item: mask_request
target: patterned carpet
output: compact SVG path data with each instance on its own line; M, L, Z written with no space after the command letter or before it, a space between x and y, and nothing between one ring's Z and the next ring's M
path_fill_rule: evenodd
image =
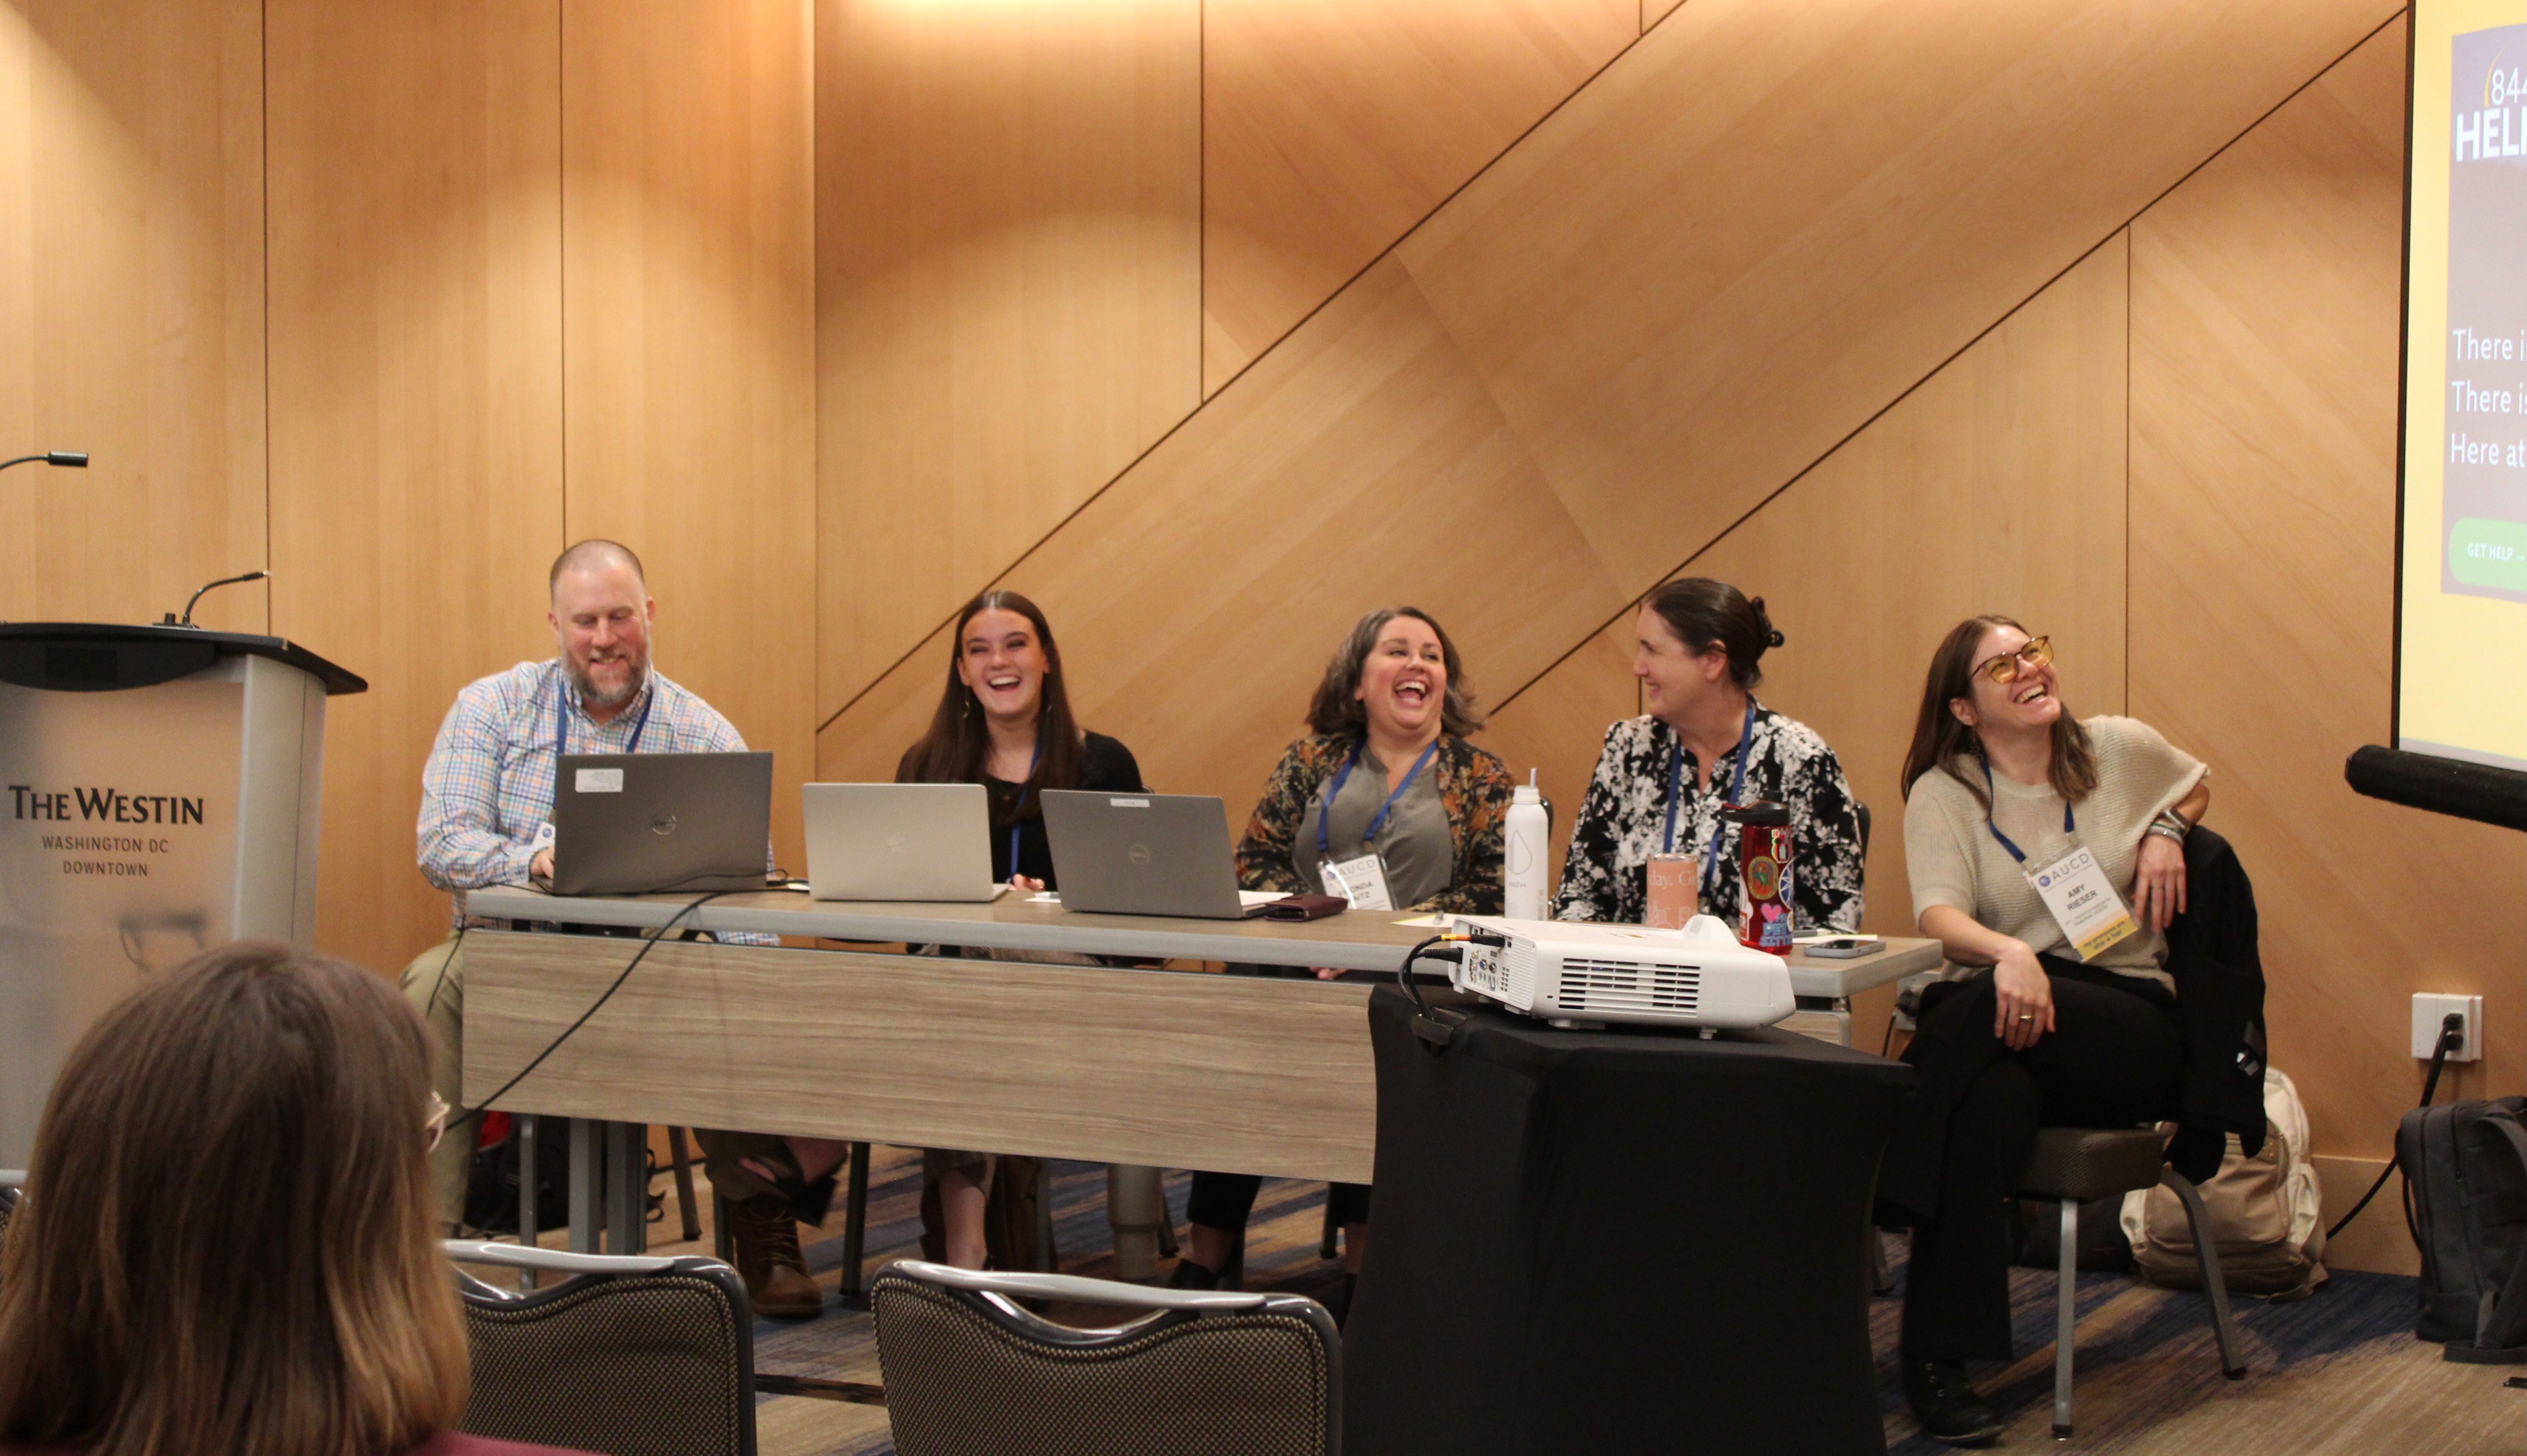
M2239 1383L2222 1379L2201 1295L2150 1289L2120 1274L2081 1278L2077 1436L2070 1449L2147 1456L2176 1452L2253 1456L2308 1452L2514 1453L2527 1448L2527 1392L2502 1387L2509 1370L2450 1365L2410 1337L2414 1281L2397 1276L2338 1273L2316 1296L2289 1305L2238 1299L2238 1319L2251 1373ZM1321 1296L1340 1282L1338 1265L1318 1259L1322 1185L1267 1180L1258 1204L1247 1256L1247 1286ZM2012 1419L2008 1447L2054 1449L2050 1439L2052 1275L2024 1269L2012 1279L2019 1361L1975 1372L1979 1386ZM882 1408L797 1395L758 1399L763 1456L877 1456L894 1451ZM866 1315L838 1307L808 1325L757 1324L759 1370L851 1382L881 1379ZM1056 1234L1064 1273L1112 1277L1102 1165L1055 1164ZM917 1252L918 1157L881 1148L873 1162L867 1267ZM1903 1405L1894 1359L1899 1301L1875 1301L1872 1322L1890 1456L1916 1456L1947 1449L1921 1435ZM810 1266L830 1291L839 1283L840 1216L808 1250ZM1181 1221L1188 1180L1181 1172L1166 1179L1170 1211ZM1903 1242L1890 1237L1887 1250L1900 1280Z

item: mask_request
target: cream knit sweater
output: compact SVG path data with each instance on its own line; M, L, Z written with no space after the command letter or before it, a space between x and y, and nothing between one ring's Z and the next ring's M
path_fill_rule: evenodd
M1962 758L1916 780L1905 805L1904 836L1916 917L1934 904L1956 907L1989 929L2022 940L2038 952L2069 954L2064 935L2018 865L1988 829L1983 805L1966 780L1982 788L1983 769L1975 759ZM2099 786L2074 808L2077 837L2093 851L2109 881L2132 903L2140 838L2155 816L2184 798L2207 773L2206 767L2138 720L2101 715L2085 721L2098 759ZM2067 852L2063 799L2050 785L2031 786L1995 775L1989 824L2017 844L2033 869ZM2162 969L2166 937L2145 929L2099 954L2099 968L2173 984Z

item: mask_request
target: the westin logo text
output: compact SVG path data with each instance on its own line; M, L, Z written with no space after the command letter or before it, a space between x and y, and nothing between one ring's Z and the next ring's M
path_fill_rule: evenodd
M110 788L77 788L66 791L39 791L28 784L9 784L14 819L55 822L90 821L131 825L203 825L205 798L129 794Z

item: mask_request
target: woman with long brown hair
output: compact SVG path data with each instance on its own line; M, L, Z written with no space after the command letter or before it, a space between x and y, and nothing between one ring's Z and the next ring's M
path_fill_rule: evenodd
M1907 864L1920 929L1942 942L1952 978L1928 992L1907 1056L1922 1078L1887 1151L1879 1190L1881 1225L1912 1229L1901 1359L1908 1399L1928 1434L1954 1444L1988 1444L2003 1425L1965 1378L1963 1361L2011 1356L2003 1199L2040 1126L2126 1128L2159 1119L2173 1101L2183 1075L2183 1042L2163 932L2186 901L2183 840L2209 804L2206 769L2143 723L2114 716L2076 720L2062 700L2050 642L2004 616L1979 616L1956 626L1933 656L1904 771ZM2181 1172L2200 1172L2200 1138L2188 1128L2169 1151ZM2216 1170L2222 1140L2213 1132L2207 1153Z
M988 790L994 876L1025 891L1057 887L1042 809L1043 790L1145 791L1137 762L1121 741L1081 728L1072 711L1059 649L1044 611L1014 590L989 590L968 601L957 617L943 693L927 732L902 754L897 777L901 782L979 782ZM925 1175L936 1185L943 1262L979 1270L988 1258L987 1211L997 1185L1012 1185L1003 1194L1005 1241L1032 1239L1031 1198L1037 1161L962 1150L929 1149L924 1153Z
M272 942L241 942L203 954L107 1013L76 1047L55 1083L36 1134L24 1200L0 1252L0 1452L70 1450L104 1456L252 1452L259 1456L473 1456L551 1450L454 1434L468 1398L468 1353L450 1269L441 1254L427 1159L449 1111L432 1095L427 1027L382 976Z
M1498 915L1504 899L1504 824L1515 786L1498 757L1467 740L1482 724L1458 648L1431 616L1412 606L1370 611L1359 620L1329 660L1307 711L1308 733L1290 744L1269 778L1235 852L1241 888L1341 895L1363 908ZM1187 1204L1191 1243L1170 1279L1177 1287L1213 1288L1241 1264L1244 1233L1262 1180L1253 1174L1197 1171ZM1345 1305L1364 1255L1369 1192L1367 1185L1335 1183L1327 1190L1334 1221L1344 1228Z

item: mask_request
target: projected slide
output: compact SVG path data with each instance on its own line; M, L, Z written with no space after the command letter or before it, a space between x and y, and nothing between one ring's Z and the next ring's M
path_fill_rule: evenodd
M2415 10L2409 171L2400 587L2398 653L2398 747L2527 770L2527 0L2426 0Z

